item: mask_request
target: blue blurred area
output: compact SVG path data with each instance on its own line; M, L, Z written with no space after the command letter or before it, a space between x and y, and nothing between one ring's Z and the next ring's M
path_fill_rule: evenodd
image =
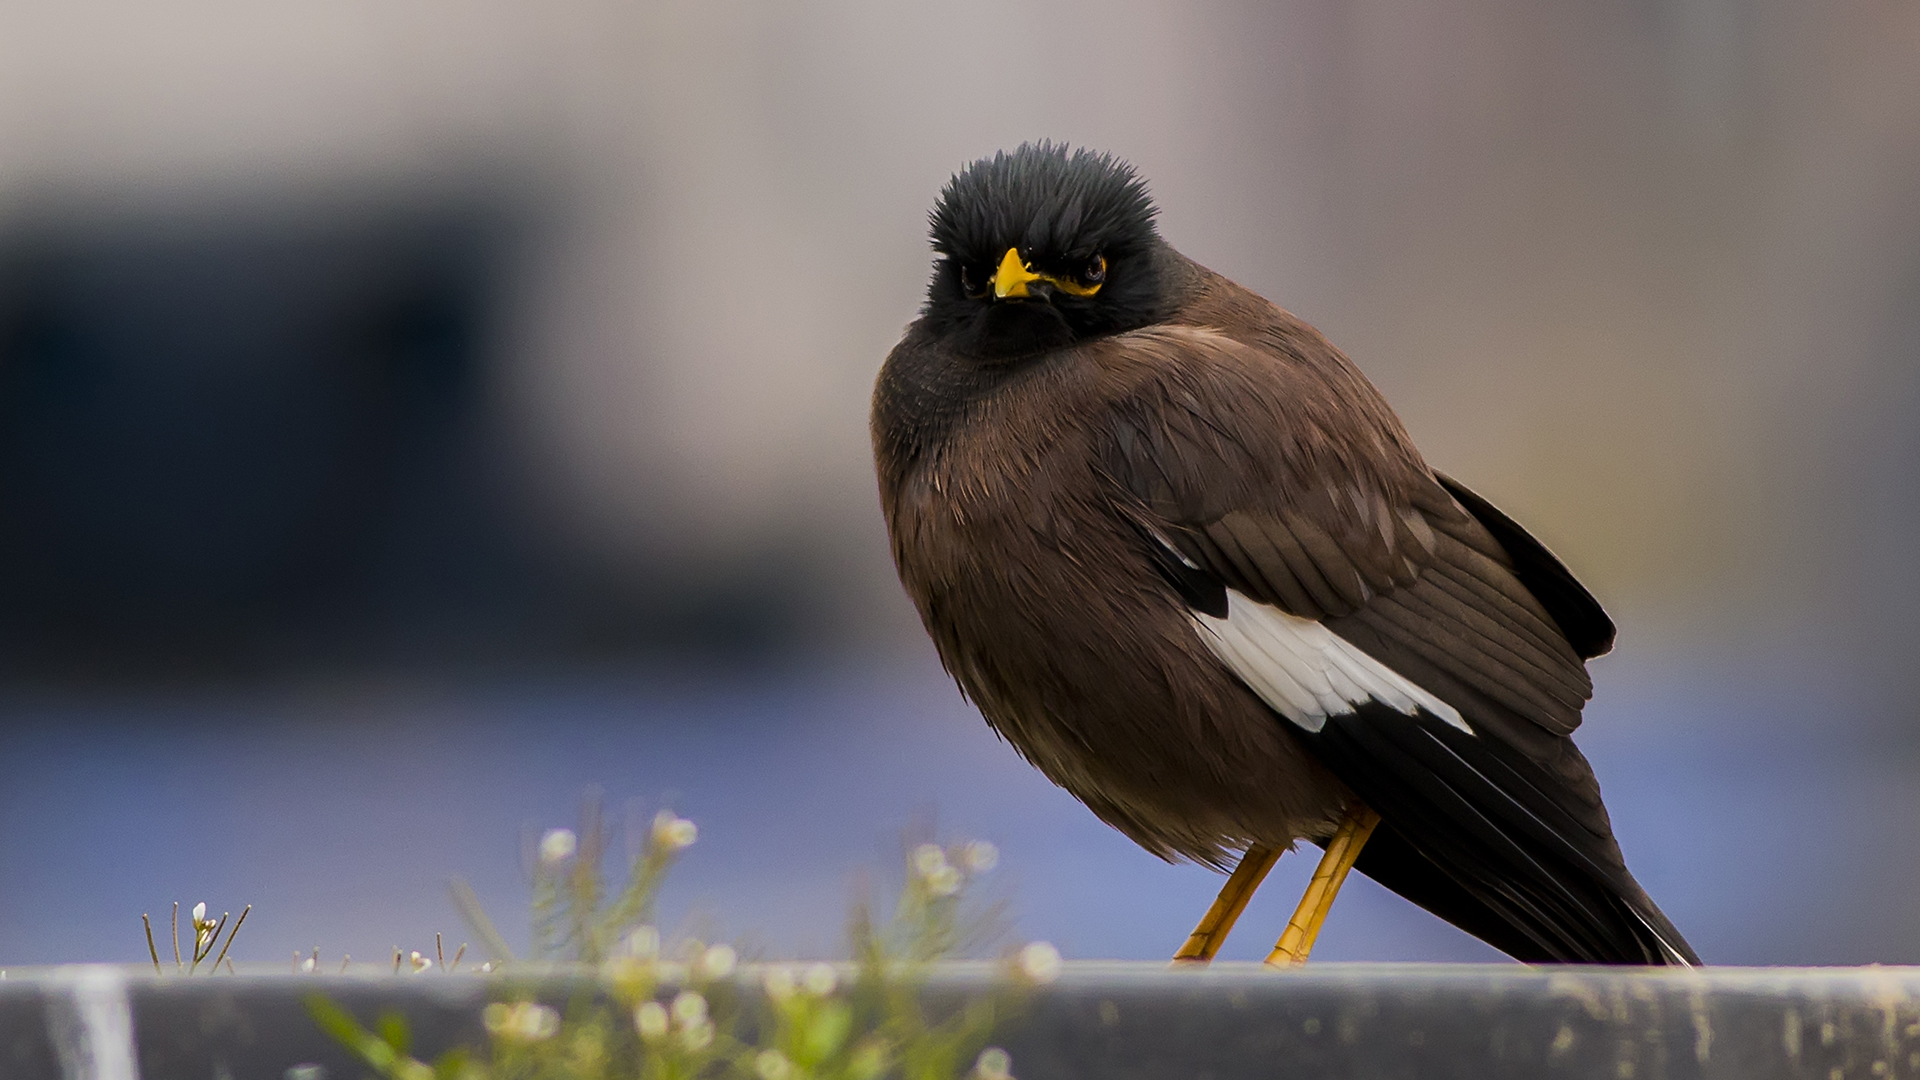
M0 955L9 964L136 959L144 949L137 915L205 899L215 911L256 905L235 956L268 961L320 945L323 957L382 961L392 948L428 948L436 931L467 939L444 890L449 877L467 878L513 941L524 946L528 890L520 854L527 831L570 824L589 784L605 790L616 822L629 799L643 824L660 805L694 818L702 831L663 895L663 922L779 955L837 955L846 909L864 880L883 890L896 883L902 831L930 816L939 837L992 839L1003 856L985 891L1011 900L1017 936L1052 940L1070 957L1155 958L1170 955L1220 882L1211 871L1159 863L1104 826L1000 744L936 669L843 666L703 677L681 672L579 683L483 683L443 693L392 688L131 700L7 700L0 758ZM1606 664L1582 742L1597 767L1632 867L1709 960L1722 963L1920 962L1920 916L1908 901L1920 881L1920 839L1906 826L1920 813L1920 761L1851 738L1834 713L1871 707L1833 694L1796 695L1795 681L1752 669L1707 678L1629 657ZM1356 880L1337 907L1315 956L1331 959L1486 960L1493 952L1371 884ZM1289 855L1251 907L1226 956L1263 956L1305 883L1315 853Z

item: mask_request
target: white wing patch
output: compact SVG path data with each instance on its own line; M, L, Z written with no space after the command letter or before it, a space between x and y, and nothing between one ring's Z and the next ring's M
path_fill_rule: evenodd
M1410 716L1422 709L1465 732L1473 733L1455 709L1344 640L1317 621L1297 617L1228 589L1228 614L1223 620L1198 611L1191 615L1207 647L1268 705L1305 730L1319 733L1329 716L1353 713L1356 706L1372 699Z

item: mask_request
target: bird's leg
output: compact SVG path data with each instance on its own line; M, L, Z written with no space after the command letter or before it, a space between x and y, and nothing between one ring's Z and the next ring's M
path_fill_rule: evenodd
M1282 854L1281 848L1255 844L1248 847L1239 863L1219 892L1208 911L1175 955L1174 963L1206 964L1212 960L1254 893Z
M1304 894L1279 941L1265 962L1277 966L1300 964L1306 961L1324 921L1344 880L1380 819L1379 815L1356 800L1329 842Z

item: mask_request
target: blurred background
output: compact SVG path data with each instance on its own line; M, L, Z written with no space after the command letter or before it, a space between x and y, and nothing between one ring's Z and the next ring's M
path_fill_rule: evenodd
M1479 489L1557 548L1622 623L1583 731L1632 867L1713 963L1920 963L1920 721L1913 709L1920 601L1920 7L1888 0L1540 4L1522 0L1006 4L417 0L0 1L0 965L143 958L139 916L178 901L254 911L234 955L271 961L311 947L371 959L463 935L444 883L467 877L515 941L525 942L524 832L571 822L582 791L598 783L614 808L672 806L703 829L665 896L666 916L785 955L831 955L864 867L884 881L908 822L996 842L1019 936L1054 940L1069 957L1165 958L1183 938L1219 880L1138 852L999 745L944 677L892 575L869 467L867 391L926 282L925 213L943 180L974 157L1043 136L1115 151L1150 177L1172 243L1319 325L1384 389L1433 463ZM1331 918L1315 959L1488 960L1491 951L1365 882ZM1262 956L1313 861L1292 856L1226 953Z

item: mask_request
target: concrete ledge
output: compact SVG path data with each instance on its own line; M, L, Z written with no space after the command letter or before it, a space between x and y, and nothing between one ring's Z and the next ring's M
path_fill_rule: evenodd
M1920 968L1658 970L1497 966L1315 964L1291 973L1229 963L1202 972L1172 971L1160 964L1072 963L996 1041L1010 1051L1020 1080L1166 1078L1225 1080L1259 1077L1589 1077L1607 1080L1670 1078L1920 1078ZM355 1080L366 1072L312 1025L302 1001L317 990L364 1018L395 1009L409 1016L422 1054L481 1039L478 1008L501 988L491 980L466 976L305 976L258 974L165 980L132 968L81 967L12 972L0 986L0 1074L11 1080L207 1080ZM990 976L980 965L942 967L926 991L933 1005L980 989ZM543 996L559 1001L582 988L581 977L562 968L531 973Z

